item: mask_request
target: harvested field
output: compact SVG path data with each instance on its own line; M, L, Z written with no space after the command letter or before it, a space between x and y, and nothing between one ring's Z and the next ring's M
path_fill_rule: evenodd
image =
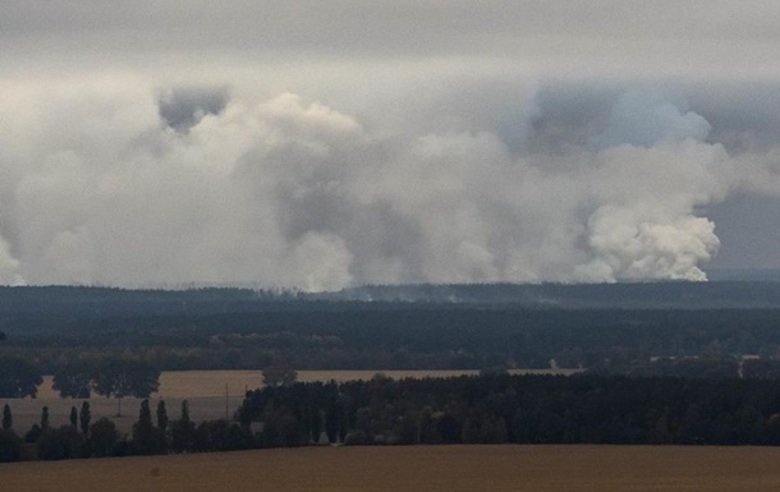
M159 391L149 399L154 407L160 399L165 400L169 416L177 419L182 400L188 400L192 419L198 422L204 420L231 417L243 400L245 392L262 386L261 370L206 370L202 371L167 371L161 373ZM50 421L53 426L66 425L72 405L80 408L83 400L61 398L52 388L52 376L46 376L35 399L0 399L0 406L9 403L14 416L14 429L22 435L35 423L39 421L42 407L47 405L50 410ZM395 379L433 377L447 377L471 374L477 374L478 371L460 370L393 370L387 371L365 370L325 370L321 371L299 371L298 380L305 382L334 380L338 382L372 378L378 371ZM128 432L137 419L140 400L133 398L124 398L122 402L122 417L117 417L117 400L94 396L90 401L93 422L101 417L110 417L121 431ZM570 374L573 370L556 370L548 369L532 370L518 369L509 371L514 374L534 373L539 374Z
M0 477L4 490L60 491L77 490L82 492L110 490L119 491L157 490L174 491L248 490L323 491L389 491L404 490L427 491L568 491L572 490L605 491L695 490L699 491L780 490L780 448L735 447L617 446L505 446L446 446L311 448L266 450L215 454L66 461L57 463L33 462L0 465Z

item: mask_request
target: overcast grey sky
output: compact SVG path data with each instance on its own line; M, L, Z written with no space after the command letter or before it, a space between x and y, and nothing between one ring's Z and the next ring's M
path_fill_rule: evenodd
M146 285L241 282L320 289L363 283L503 281L606 281L663 278L703 279L706 268L780 267L777 245L780 216L780 3L752 1L367 1L347 0L279 2L221 1L6 0L0 3L0 282Z

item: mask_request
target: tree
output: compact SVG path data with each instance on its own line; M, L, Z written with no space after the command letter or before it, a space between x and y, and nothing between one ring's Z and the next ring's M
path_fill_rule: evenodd
M31 444L37 442L41 435L43 431L38 423L34 423L31 427L29 431L24 435L24 441Z
M397 439L399 444L419 444L420 434L419 429L417 412L412 411L408 411L404 413L404 415L399 417L394 429L394 433Z
M75 406L72 406L69 417L70 424L75 428L78 428L78 414L77 410Z
M439 444L442 440L438 430L434 417L434 413L430 407L424 407L420 415L419 424L419 428L420 437L419 442L426 444Z
M154 428L148 399L144 399L141 404L138 421L134 425L132 431L133 447L136 453L144 455L160 453L163 447L159 430Z
M318 444L320 440L322 432L322 416L319 408L313 408L311 415L311 439L313 443Z
M325 429L330 444L338 442L339 434L339 409L335 397L328 405L326 409Z
M66 363L55 368L53 379L53 388L60 393L60 397L67 397L83 399L90 397L92 381L91 369L84 361L78 361Z
M489 366L481 368L479 372L479 377L497 377L504 376L508 375L508 371L505 366L499 365L495 365L493 366Z
M54 460L79 458L83 455L84 445L84 438L74 427L68 425L55 429L48 428L43 431L37 443L39 458L45 460Z
M156 412L157 418L157 425L160 430L164 433L166 432L168 424L168 418L165 403L162 399L158 404Z
M0 431L0 462L10 462L19 460L22 448L22 441L12 430L4 429Z
M121 417L121 398L128 396L133 396L139 398L147 398L159 388L160 370L143 361L132 359L107 360L101 364L93 378L94 389L97 393L106 397L116 397L118 402L118 410L117 415Z
M277 360L270 365L263 368L262 372L263 378L263 382L266 386L271 387L288 386L295 382L297 378L297 373L288 360Z
M486 444L499 444L507 442L507 431L506 424L503 418L497 418L484 416L479 431L479 442Z
M80 427L83 433L87 435L89 429L91 418L91 411L89 402L85 401L82 405L79 417Z
M134 426L133 431L134 439L135 441L138 431L143 432L147 432L154 427L153 426L149 404L148 398L141 402L139 413L139 418Z
M11 410L9 405L5 403L3 410L2 425L2 429L7 431L12 429L13 423L13 419Z
M479 443L481 437L479 424L476 419L467 419L464 424L462 428L462 432L461 441L465 444L470 444Z
M113 455L115 447L119 438L119 435L113 422L107 418L103 417L95 422L89 429L90 438L89 439L89 447L93 455L99 457L104 457Z
M438 432L443 442L449 444L458 443L461 437L462 430L460 425L456 418L448 414L444 414L438 421L437 426Z
M190 420L188 404L187 400L183 400L181 408L181 416L179 420L174 421L171 427L171 447L177 452L187 452L193 450L195 438L195 424Z
M220 451L224 451L229 449L229 425L227 421L223 420L214 420L201 422L196 429L195 449L199 452Z
M298 421L294 416L287 412L271 412L265 416L264 422L263 435L264 445L268 447L293 447L301 445L304 441Z
M23 398L27 396L35 397L37 393L37 387L41 384L43 380L37 367L28 361L17 357L5 356L0 356L0 398Z
M40 426L42 430L45 430L49 428L49 411L48 406L44 406L42 409L41 419L40 422Z

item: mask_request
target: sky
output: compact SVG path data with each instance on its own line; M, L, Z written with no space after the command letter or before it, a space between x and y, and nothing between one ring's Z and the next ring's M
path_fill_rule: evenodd
M707 280L707 269L780 268L780 63L780 3L767 1L548 1L335 0L293 2L176 0L6 0L0 3L0 284L71 284L133 287L226 284L325 290L355 285L421 282L605 282L650 280Z

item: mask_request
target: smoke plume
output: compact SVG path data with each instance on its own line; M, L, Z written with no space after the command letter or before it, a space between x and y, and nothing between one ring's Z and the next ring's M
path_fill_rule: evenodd
M704 97L689 88L536 84L521 94L472 86L457 89L432 101L406 93L409 102L391 110L380 103L347 110L290 92L269 96L225 89L158 87L151 83L120 84L17 83L7 78L0 88L0 114L14 116L0 121L0 282L8 284L80 283L130 286L239 283L318 290L368 283L513 281L607 282L648 279L706 280L702 266L716 254L720 245L715 225L702 211L736 193L760 193L775 197L780 191L780 151L772 146L772 122L735 119L740 95L724 88L724 97Z

